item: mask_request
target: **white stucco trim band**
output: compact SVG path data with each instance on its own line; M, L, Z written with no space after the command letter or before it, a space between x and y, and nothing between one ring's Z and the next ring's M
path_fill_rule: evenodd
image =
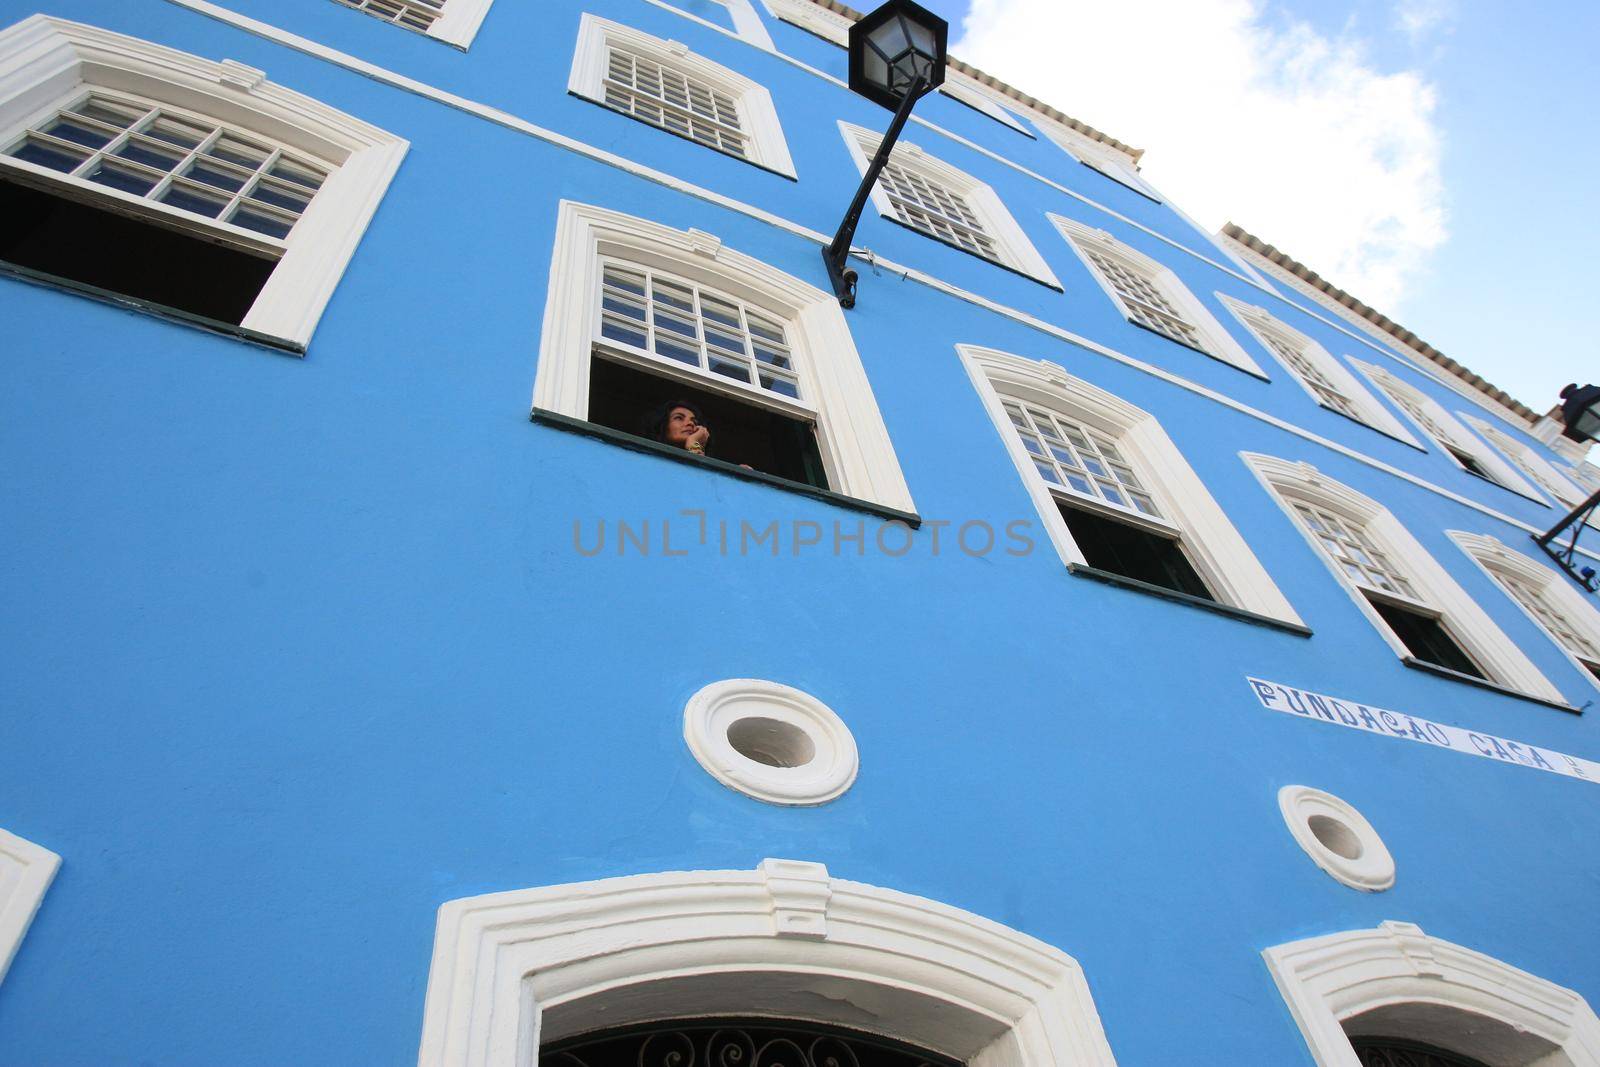
M1480 1040L1494 1040L1496 1067L1600 1067L1600 1019L1580 994L1481 953L1428 935L1412 923L1385 921L1377 929L1348 931L1288 943L1263 950L1265 961L1318 1067L1361 1067L1345 1033L1363 1014L1403 1006L1422 1006L1418 1025L1427 1025L1428 1008L1468 1014L1502 1024ZM1415 1035L1433 1044L1452 1048L1447 1016L1433 1033ZM1483 1057L1484 1048L1457 1044L1454 1050Z
M0 828L0 981L4 977L25 935L60 864L60 857L54 852Z
M861 1026L862 1008L872 1013L881 1032L983 1067L1115 1067L1087 982L1075 960L1049 945L978 916L923 898L830 876L823 864L768 858L755 870L669 872L499 893L446 902L440 907L426 999L419 1067L535 1067L540 1044L596 1028L686 1015L767 1014Z

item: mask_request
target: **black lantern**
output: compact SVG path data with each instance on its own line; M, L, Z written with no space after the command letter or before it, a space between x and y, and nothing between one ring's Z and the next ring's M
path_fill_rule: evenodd
M1600 441L1600 387L1592 384L1580 387L1573 383L1565 387L1559 395L1562 399L1562 417L1565 424L1564 436L1577 441Z
M1578 506L1547 532L1533 539L1569 575L1591 592L1595 592L1600 585L1597 581L1595 567L1578 565L1576 554L1578 540L1600 506L1600 491ZM1564 424L1563 436L1575 441L1600 441L1600 387L1592 384L1580 387L1573 382L1561 390L1561 413ZM1551 543L1568 527L1573 531L1569 542L1563 549Z
M896 112L830 245L822 251L832 285L841 307L850 308L855 305L857 273L846 265L856 227L871 190L905 124L917 99L943 82L946 60L947 23L910 0L890 0L854 24L849 31L849 85L852 90Z
M854 24L849 31L849 85L852 90L892 111L897 110L919 80L923 84L913 95L919 95L943 83L946 60L947 23L910 0L890 0Z

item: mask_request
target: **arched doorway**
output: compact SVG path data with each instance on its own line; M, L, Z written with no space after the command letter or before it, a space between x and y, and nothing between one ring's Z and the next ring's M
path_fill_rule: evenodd
M960 1062L932 1051L857 1030L792 1020L723 1018L673 1020L590 1033L545 1045L539 1059L547 1067L961 1067Z

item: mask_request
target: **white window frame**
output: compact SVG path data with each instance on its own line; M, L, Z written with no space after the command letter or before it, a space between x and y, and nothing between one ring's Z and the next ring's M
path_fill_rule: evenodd
M1471 1042L1492 1039L1496 1046L1492 1060L1498 1067L1600 1067L1600 1019L1580 994L1481 953L1428 935L1412 923L1386 921L1375 929L1341 932L1266 948L1263 957L1318 1067L1361 1067L1346 1032L1346 1024L1360 1029L1359 1016L1396 1007L1410 1009L1411 1036L1439 1047L1483 1058L1485 1050ZM1460 1033L1455 1027L1474 1016L1500 1024L1471 1034Z
M1465 465L1451 452L1453 448L1466 452L1486 471L1493 482L1510 491L1542 504L1546 501L1533 485L1428 394L1404 382L1385 368L1352 358L1351 363L1387 396L1399 412L1422 436L1422 440L1431 441L1450 462L1465 471ZM1450 439L1442 440L1414 417L1396 397L1402 395L1424 409Z
M1056 504L1056 496L1034 466L1002 407L1002 396L1056 412L1114 438L1169 521L1181 532L1187 555L1220 603L1299 626L1305 625L1153 415L1068 373L1057 364L976 346L958 345L957 350L983 405L1034 504L1042 524L1065 566L1088 566ZM1088 501L1075 494L1063 494L1062 499ZM1139 521L1130 511L1125 519L1136 526Z
M265 79L263 72L229 60L217 62L75 22L37 14L0 32L0 138L8 139L94 88L196 114L335 165L288 237L281 240L179 210L13 158L0 157L0 168L37 186L91 204L109 207L207 238L278 256L277 264L241 325L303 351L409 146L404 140Z
M1530 586L1536 593L1549 599L1564 621L1600 648L1600 612L1553 570L1523 553L1513 550L1492 536L1456 530L1446 532L1504 593L1551 641L1568 659L1584 679L1600 690L1600 678L1589 670L1570 647L1556 634L1511 590L1501 583L1500 576L1505 574Z
M374 16L381 20L424 35L465 51L470 48L494 0L445 0L441 11L426 30L420 30L380 16ZM364 14L370 14L363 9L356 8Z
M768 11L775 17L842 47L848 48L848 32L854 21L847 16L822 7L808 0L762 0Z
M999 254L999 264L1059 290L1062 284L991 186L930 154L917 145L902 139L895 144L891 154L893 163L941 185L962 199L983 224L985 232L994 242ZM881 134L840 120L838 126L859 174L864 175L881 142ZM903 224L926 237L925 232L902 219L879 180L873 184L870 198L879 215Z
M1084 250L1090 248L1117 261L1129 270L1142 276L1185 315L1185 321L1201 336L1203 353L1262 379L1270 380L1269 376L1176 275L1170 268L1120 242L1109 233L1051 212L1048 217L1088 271L1125 319L1132 324L1136 321L1122 297ZM1184 347L1190 347L1183 342L1166 338ZM1158 336L1167 336L1151 329Z
M938 91L964 105L980 112L1031 139L1036 139L1032 131L1007 108L995 99L988 87L952 67L947 67L945 78Z
M682 231L612 210L563 200L559 209L532 406L587 422L591 353L598 337L596 308L602 260L609 258L655 268L751 303L786 325L805 404L789 404L786 398L715 381L713 377L651 361L649 371L808 420L814 410L818 446L831 491L911 514L916 509L837 298L765 263L723 246L718 238L698 230Z
M609 50L614 47L638 55L716 89L734 100L746 138L747 155L742 159L794 179L796 170L771 96L764 86L692 51L680 42L663 39L589 13L582 14L568 85L569 93L612 110L605 102L604 84ZM635 119L670 136L677 136L670 130Z
M1256 338L1265 349L1318 406L1328 407L1296 368L1279 354L1267 339L1274 334L1282 343L1299 350L1302 356L1325 376L1356 409L1361 421L1373 429L1418 448L1423 447L1407 429L1344 365L1319 343L1260 308L1217 291L1215 296Z
M1081 164L1095 170L1106 177L1157 203L1163 202L1163 197L1138 171L1136 163L1119 150L1085 136L1053 120L1040 118L1034 120L1037 127L1066 154Z
M1242 457L1315 554L1399 659L1406 660L1415 656L1385 622L1359 586L1329 556L1293 505L1297 500L1331 512L1359 528L1381 549L1416 590L1418 601L1438 613L1449 634L1484 671L1492 684L1541 700L1566 705L1564 696L1387 508L1355 490L1324 475L1311 464L1246 452Z
M60 857L52 851L0 828L0 981L2 981L25 935L60 864Z
M1116 1067L1086 979L1078 963L1060 950L993 921L925 898L833 877L821 863L766 858L757 869L677 871L503 892L448 901L439 910L425 1004L419 1067L538 1067L539 1046L596 1028L689 1016L748 1015L754 1004L798 1002L807 1021L860 1027L861 1004L871 1004L875 1031L985 1067Z
M1574 507L1590 495L1533 449L1484 419L1466 412L1459 412L1467 423L1543 491L1569 508Z

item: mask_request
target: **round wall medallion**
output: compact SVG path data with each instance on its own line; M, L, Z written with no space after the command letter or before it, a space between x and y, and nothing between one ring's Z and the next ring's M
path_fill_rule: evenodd
M1348 803L1333 795L1307 786L1291 785L1282 788L1278 795L1280 809L1291 832L1304 851L1329 875L1343 884L1362 891L1377 892L1391 887L1395 880L1395 862L1379 835L1365 818Z
M818 805L834 799L849 789L858 771L858 753L851 732L831 709L807 693L779 683L756 679L728 679L701 688L687 703L684 713L684 739L698 762L714 777L735 790L762 801L784 805Z

